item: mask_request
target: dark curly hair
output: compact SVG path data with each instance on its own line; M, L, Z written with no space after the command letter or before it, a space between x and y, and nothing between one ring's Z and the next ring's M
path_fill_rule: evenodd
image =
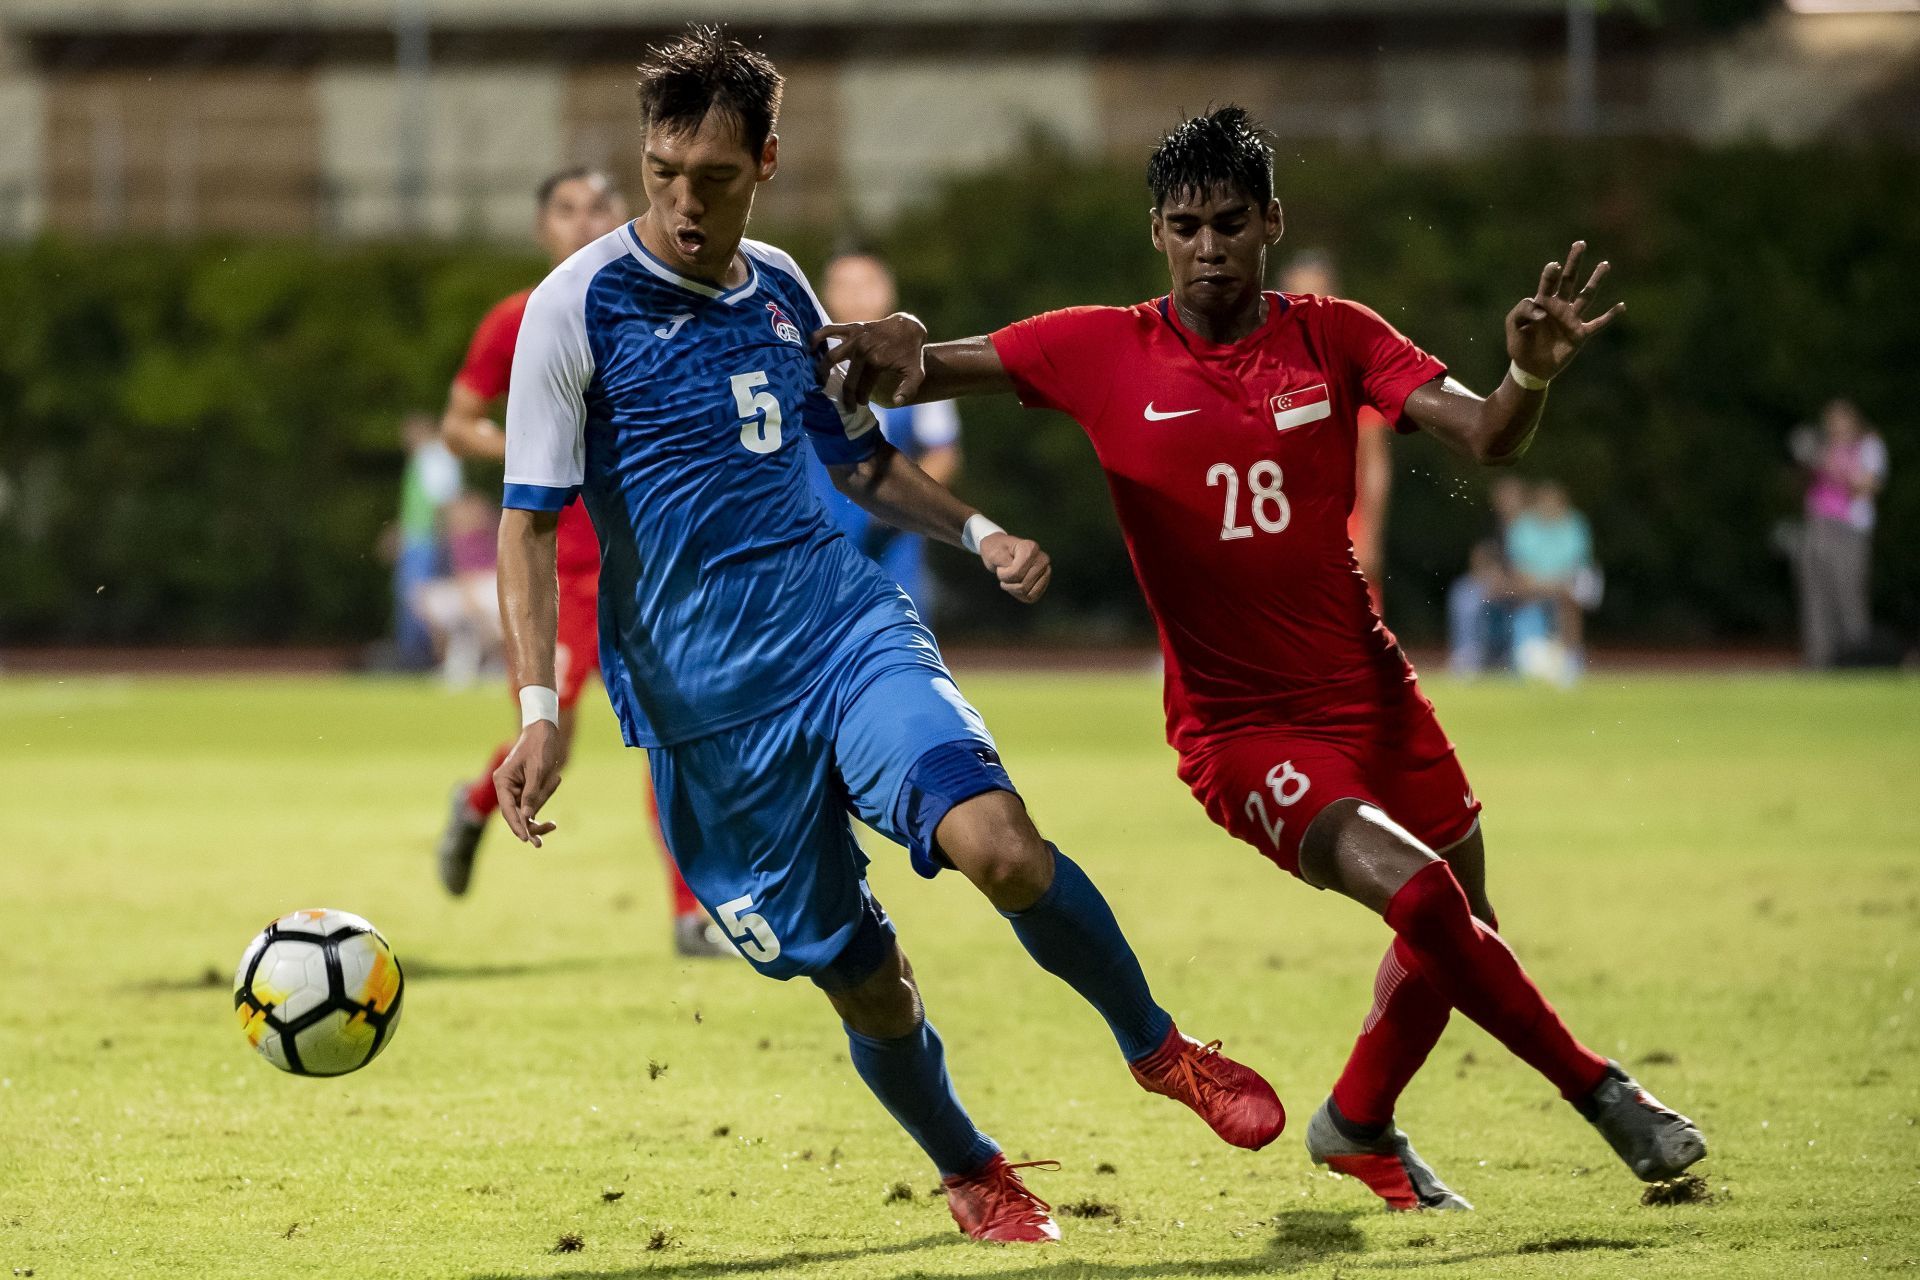
M1147 180L1157 210L1173 197L1206 197L1221 190L1239 191L1262 208L1273 196L1273 153L1265 134L1242 107L1229 104L1186 120L1164 136L1148 161Z

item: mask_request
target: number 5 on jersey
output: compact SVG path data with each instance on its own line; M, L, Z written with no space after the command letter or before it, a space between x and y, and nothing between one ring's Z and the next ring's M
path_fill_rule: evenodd
M754 902L751 895L745 895L718 905L715 909L723 928L742 953L749 959L762 963L770 962L779 956L781 948L778 938L763 916L753 911Z
M777 451L782 443L783 418L779 400L765 389L769 380L764 370L732 375L730 382L738 414L741 419L740 436L742 445L751 452L765 454Z

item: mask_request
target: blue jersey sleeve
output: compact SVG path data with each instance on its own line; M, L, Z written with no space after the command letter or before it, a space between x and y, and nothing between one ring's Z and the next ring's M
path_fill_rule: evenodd
M571 263L549 276L530 296L515 346L506 417L505 508L558 511L574 497L584 478L585 393L595 370L584 322L584 292L591 273Z

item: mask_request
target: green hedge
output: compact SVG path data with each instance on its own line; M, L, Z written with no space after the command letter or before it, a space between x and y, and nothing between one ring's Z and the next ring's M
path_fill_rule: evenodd
M1346 151L1288 149L1279 168L1291 247L1327 246L1341 259L1346 285L1484 389L1502 372L1501 315L1576 232L1610 258L1630 311L1555 391L1547 428L1525 470L1563 479L1592 518L1611 589L1598 632L1646 642L1790 636L1792 593L1769 532L1798 505L1783 436L1831 394L1852 394L1886 433L1895 461L1875 574L1882 615L1920 627L1920 562L1893 552L1920 533L1920 433L1905 384L1920 340L1920 295L1908 277L1920 254L1920 167L1902 153L1626 145L1510 151L1445 166ZM475 319L497 297L538 277L536 259L461 246L179 244L36 244L0 252L0 471L12 496L0 521L0 638L10 642L342 641L375 637L386 628L387 574L374 543L397 505L399 419L409 409L437 410ZM982 331L1049 306L1138 300L1164 290L1164 268L1148 247L1139 168L1090 165L1037 141L1020 157L940 188L876 236L897 262L905 298L942 336ZM938 561L950 588L947 628L959 635L1043 630L1078 639L1142 633L1145 624L1088 446L1069 423L987 400L967 407L967 492L1004 522L1043 536L1060 562L1053 606L1025 612L1005 601L955 553ZM1419 639L1437 634L1440 596L1484 518L1482 476L1418 438L1396 442L1399 473L1388 540L1394 624ZM811 264L835 228L803 228L782 237Z

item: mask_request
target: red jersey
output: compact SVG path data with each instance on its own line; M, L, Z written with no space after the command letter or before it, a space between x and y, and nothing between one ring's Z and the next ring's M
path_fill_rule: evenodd
M1267 319L1241 342L1215 345L1184 329L1167 298L1126 308L1082 307L1038 315L993 333L992 340L1025 405L1066 411L1086 430L1105 472L1128 551L1158 629L1166 666L1168 740L1183 751L1214 734L1248 726L1308 722L1383 703L1407 692L1415 676L1395 640L1373 610L1346 533L1355 490L1357 414L1368 404L1401 429L1407 395L1447 371L1367 307L1322 296L1267 293Z
M508 392L514 351L531 288L504 299L487 312L475 332L464 360L455 381L486 401L501 400ZM562 578L597 578L600 557L596 534L584 504L576 499L562 508L557 525L557 569Z

